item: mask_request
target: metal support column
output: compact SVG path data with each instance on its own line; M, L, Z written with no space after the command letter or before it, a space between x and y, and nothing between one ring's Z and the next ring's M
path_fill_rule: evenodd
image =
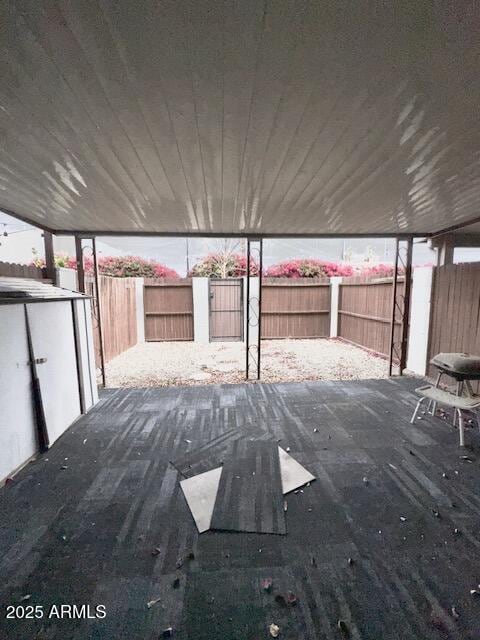
M56 273L54 257L53 240L53 234L45 230L43 233L44 242L45 264L45 274L47 279L51 280L54 285L56 284Z
M247 241L246 295L247 299L246 310L247 314L246 323L246 380L259 380L261 373L261 319L262 297L263 244L261 239L249 239ZM252 278L257 276L251 272L258 270L258 285Z
M77 262L77 273L78 289L81 293L85 293L85 278L83 258L82 239L80 236L75 236L76 264Z
M394 366L398 366L398 374L403 375L407 360L408 340L410 308L412 269L413 239L410 237L406 239L397 238L396 245L394 269L392 287L392 310L390 330L389 375L393 375ZM403 276L404 284L403 288L399 286L399 278ZM395 328L400 324L400 336Z
M94 268L95 294L97 310L97 317L99 337L100 359L101 370L102 386L105 387L106 385L104 350L103 334L102 323L101 310L100 293L99 282L98 267L96 247L96 240L93 236L92 241L93 264Z

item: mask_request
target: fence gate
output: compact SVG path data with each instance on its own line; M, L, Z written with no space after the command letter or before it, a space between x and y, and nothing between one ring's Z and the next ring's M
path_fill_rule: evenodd
M243 283L242 279L209 279L209 286L210 310L210 341L243 341L243 326L244 322L243 313Z

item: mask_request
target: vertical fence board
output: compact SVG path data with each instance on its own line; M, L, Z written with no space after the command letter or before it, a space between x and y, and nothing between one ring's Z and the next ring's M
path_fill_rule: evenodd
M164 279L146 279L144 286L145 328L145 341L174 341L193 340L193 304L192 283L190 278L172 280Z
M107 276L99 276L100 302L103 334L105 363L109 361L116 356L135 345L137 341L135 278L115 278ZM96 304L92 308L94 335L95 356L97 368L100 364L100 347ZM95 285L92 277L87 275L85 283L86 294L95 297Z
M344 279L340 285L339 302L338 336L358 345L369 349L381 355L388 356L390 341L390 329L392 306L392 278L378 278L354 277ZM401 336L401 321L396 321L395 326L395 341L399 340ZM401 277L399 281L400 293L405 286Z
M7 277L20 277L36 279L40 280L45 278L44 271L42 268L31 265L3 262L0 261L0 276Z
M437 354L443 352L465 352L480 355L480 263L456 264L437 267L434 271L434 278L432 294L430 334L428 354L429 360ZM433 377L436 371L433 365L429 365L428 374ZM480 385L476 384L477 392L480 391Z
M330 328L330 288L329 279L309 279L263 278L262 283L262 338L312 338L329 336Z

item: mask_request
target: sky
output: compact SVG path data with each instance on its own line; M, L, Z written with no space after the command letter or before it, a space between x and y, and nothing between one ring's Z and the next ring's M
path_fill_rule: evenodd
M176 270L182 276L186 275L187 265L191 267L200 259L207 254L227 247L240 253L245 252L245 241L234 239L229 240L205 238L103 237L97 240L97 247L100 254L107 255L131 254L157 260ZM345 260L359 265L367 259L374 264L380 262L392 263L394 256L394 240L374 238L340 239L324 239L281 239L264 241L263 258L266 267L284 260L299 258L313 258L331 261L340 261ZM0 260L9 261L29 262L33 256L31 249L34 245L41 252L43 242L39 231L27 224L0 212ZM426 243L415 240L413 262L417 265L435 263L435 254L428 248ZM455 262L480 260L480 249L460 249L455 252ZM63 238L57 237L55 247L57 252L74 254L73 238ZM8 232L8 237L3 236L4 231Z

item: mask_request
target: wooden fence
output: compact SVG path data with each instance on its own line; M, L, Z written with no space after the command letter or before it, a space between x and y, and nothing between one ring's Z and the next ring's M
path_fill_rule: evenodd
M193 340L193 305L192 282L190 278L176 280L160 279L145 279L144 287L145 341L184 341Z
M431 299L431 315L428 354L428 362L435 355L441 352L468 352L474 354L480 354L480 263L460 264L437 267L434 271L433 289ZM435 375L435 369L430 365L427 373L431 376ZM480 392L480 384L476 387Z
M135 284L135 278L115 278L107 276L99 276L100 302L103 336L105 363L137 343L136 299ZM97 313L96 306L92 300L93 329L96 360L96 365L100 367L100 355ZM95 288L93 277L87 276L85 284L87 294L94 296Z
M9 277L14 277L38 279L40 280L45 278L44 271L42 268L31 265L3 262L0 261L0 276Z
M262 283L262 338L266 339L275 338L315 338L329 336L330 324L330 290L329 279L311 279L305 280L281 278L263 278Z
M340 286L338 316L338 336L353 343L385 356L389 356L392 306L392 278L376 278L355 277L344 279ZM401 322L397 321L395 327L395 341L400 340ZM404 287L403 278L399 278L400 295Z

